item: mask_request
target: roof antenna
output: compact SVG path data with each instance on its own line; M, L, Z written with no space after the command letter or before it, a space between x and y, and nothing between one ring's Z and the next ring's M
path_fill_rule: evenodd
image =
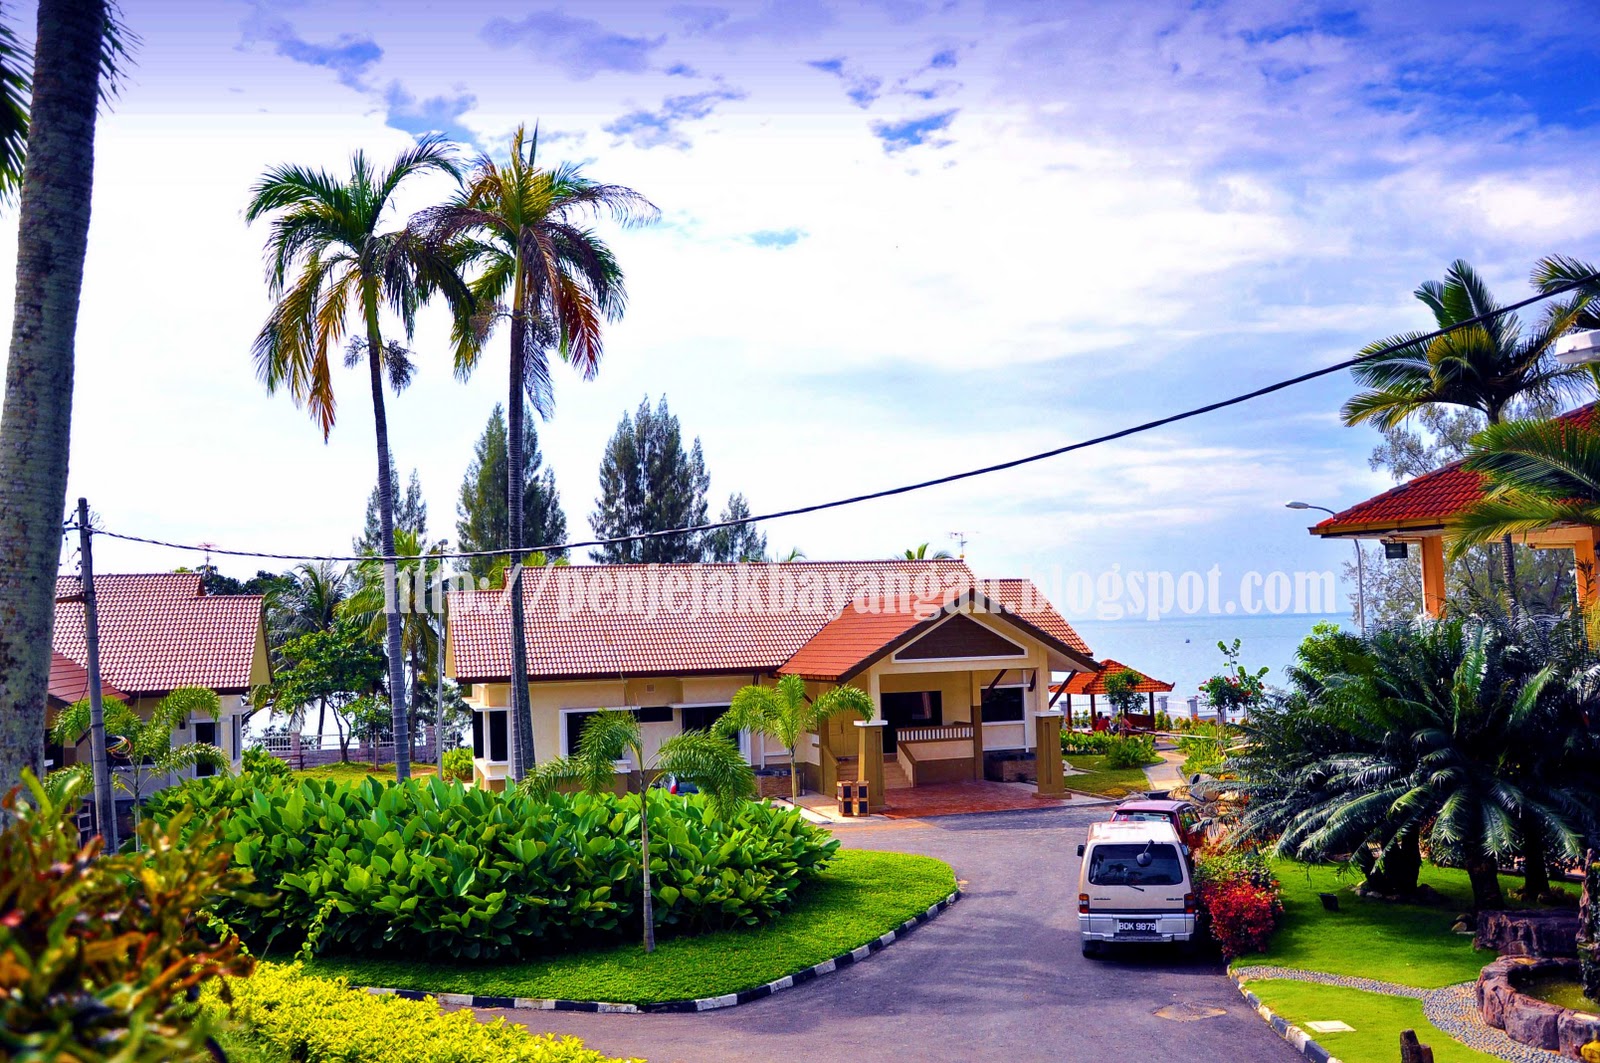
M959 531L950 531L947 536L958 544L958 559L965 560L965 551L968 540L966 533Z

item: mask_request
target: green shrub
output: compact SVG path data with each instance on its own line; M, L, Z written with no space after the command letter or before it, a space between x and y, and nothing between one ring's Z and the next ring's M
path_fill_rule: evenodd
M231 934L220 944L199 927L192 914L216 891L234 891L246 883L231 870L228 850L218 845L210 828L177 816L164 830L147 820L138 826L139 851L100 856L98 838L80 850L74 819L82 784L73 783L55 800L28 774L27 793L15 788L0 804L6 825L0 833L0 1058L10 1060L145 1063L192 1058L205 1049L210 1024L198 1019L185 997L191 988L218 974L245 974L252 965Z
M1067 755L1087 754L1092 755L1104 755L1114 737L1104 732L1063 731L1061 735L1063 753Z
M474 776L473 757L471 750L463 748L448 749L443 756L444 772L446 777L452 779L463 782L471 782Z
M245 750L242 756L242 769L244 773L267 776L288 776L292 774L292 770L288 764L261 747L252 747Z
M220 987L207 987L201 1008L215 1020L230 1023L247 1042L255 1042L298 1063L483 1063L622 1063L585 1047L577 1038L529 1034L524 1027L500 1019L480 1023L469 1009L444 1014L433 1000L416 1001L352 989L345 980L306 976L298 966L262 963L251 977L228 980L231 1004L223 1002Z
M1178 750L1186 755L1180 770L1186 778L1198 774L1218 775L1222 772L1233 733L1229 727L1216 723L1195 723L1177 742Z
M161 793L149 812L160 819L181 808L228 809L222 828L238 863L251 869L261 887L276 893L264 910L223 901L218 912L255 946L309 943L313 951L474 959L526 957L568 943L599 943L631 935L639 917L638 795L554 795L546 800L461 787L432 777L400 783L272 780L244 776L194 781ZM730 819L719 818L707 802L651 792L654 924L683 933L758 924L787 907L799 887L819 872L839 844L791 810L748 802Z
M1116 769L1141 767L1157 760L1153 736L1145 735L1111 736L1104 749L1107 767Z

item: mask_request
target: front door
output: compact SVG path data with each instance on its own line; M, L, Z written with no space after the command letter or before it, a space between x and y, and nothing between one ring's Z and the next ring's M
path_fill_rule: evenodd
M942 722L941 691L922 691L920 692L882 693L880 697L883 718L886 723L883 740L885 756L893 754L897 751L897 732L905 729L940 726Z

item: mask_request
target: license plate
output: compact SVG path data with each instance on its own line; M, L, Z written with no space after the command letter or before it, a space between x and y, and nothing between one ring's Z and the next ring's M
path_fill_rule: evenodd
M1118 934L1128 933L1152 934L1157 932L1158 926L1157 921L1135 921L1117 920L1117 930Z

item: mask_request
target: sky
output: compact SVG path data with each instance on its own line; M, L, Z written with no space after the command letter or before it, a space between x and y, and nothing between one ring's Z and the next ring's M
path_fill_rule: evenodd
M107 530L284 553L347 553L376 476L372 414L361 371L337 372L338 420L328 441L284 394L269 395L253 373L249 348L270 307L261 256L267 230L242 218L251 182L286 162L345 172L356 149L383 161L432 130L461 142L463 155L503 153L518 123L539 126L541 158L578 161L592 177L633 187L661 208L658 225L626 230L600 222L626 274L629 301L594 382L558 368L554 417L539 427L574 537L587 536L602 449L623 413L661 394L706 452L714 513L738 490L757 513L880 488L1060 446L1338 361L1377 338L1429 325L1413 288L1466 258L1507 302L1527 294L1532 263L1550 252L1600 259L1600 97L1584 3L965 2L792 0L784 3L176 2L126 0L124 21L142 39L120 95L99 123L90 247L80 323L69 497L86 496ZM1350 548L1313 539L1289 498L1340 509L1389 485L1366 464L1376 433L1338 422L1352 383L1341 373L1249 404L1004 474L767 526L770 547L819 559L884 557L923 542L954 551L956 531L981 576L1166 571L1336 571ZM444 308L426 308L411 343L420 373L388 409L397 466L420 474L434 537L454 537L458 486L491 408L506 392L503 346L464 384L450 374ZM144 571L198 564L201 556L98 539L99 571ZM393 223L451 192L438 179L407 188ZM222 571L242 576L283 563L222 559ZM14 266L15 208L7 209L0 250Z

